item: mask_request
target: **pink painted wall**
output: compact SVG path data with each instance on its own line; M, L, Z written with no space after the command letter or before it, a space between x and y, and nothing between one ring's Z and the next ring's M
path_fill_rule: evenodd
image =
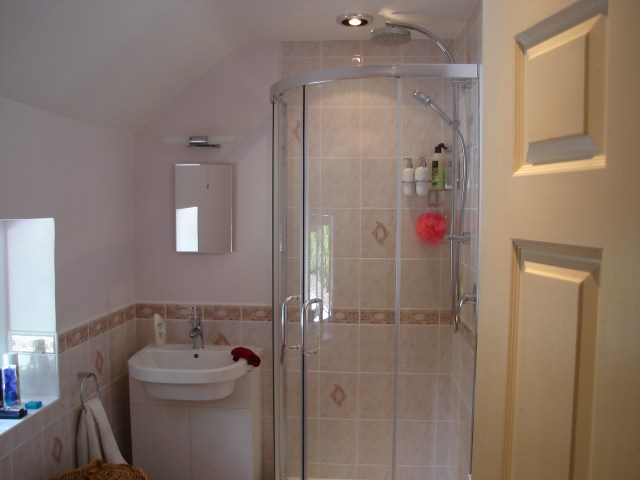
M271 106L269 102L269 88L279 77L279 43L261 43L240 47L227 56L183 94L172 100L162 113L135 135L135 226L136 230L135 265L136 300L154 302L194 302L233 304L269 304L271 292L271 165ZM175 163L229 163L234 165L234 253L199 254L175 252L174 167ZM220 150L197 150L164 143L165 137L208 135L235 135L236 141L232 144L224 144Z
M133 135L73 120L0 97L0 218L21 218L54 217L56 233L56 294L57 330L62 331L134 301L133 266L133 164L134 160Z

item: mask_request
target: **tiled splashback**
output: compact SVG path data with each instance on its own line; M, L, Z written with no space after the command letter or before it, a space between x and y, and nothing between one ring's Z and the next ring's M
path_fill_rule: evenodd
M188 321L192 306L203 321L206 344L239 344L263 347L262 365L263 419L264 471L272 471L272 431L271 308L267 306L230 306L145 303L128 305L58 335L58 366L60 381L60 398L41 412L29 415L13 428L2 434L0 441L0 478L4 480L42 479L48 480L75 467L76 434L80 410L80 392L81 380L77 374L82 371L91 371L97 376L100 389L99 394L119 446L126 459L131 459L127 360L139 349L154 342L153 313L159 313L167 322L169 343L190 343ZM95 384L91 379L86 382L85 394L87 398L95 394Z

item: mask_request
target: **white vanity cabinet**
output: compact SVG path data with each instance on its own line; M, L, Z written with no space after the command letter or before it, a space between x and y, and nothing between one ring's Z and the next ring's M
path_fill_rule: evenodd
M152 480L258 480L262 479L261 464L261 372L258 366L236 381L234 392L228 397L218 400L199 402L155 399L147 395L140 381L129 377L133 464L142 468Z

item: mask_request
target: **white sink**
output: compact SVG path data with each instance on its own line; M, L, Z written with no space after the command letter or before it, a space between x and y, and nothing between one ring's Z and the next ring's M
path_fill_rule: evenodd
M128 360L129 376L142 382L145 391L149 396L160 399L194 401L206 401L224 398L233 393L235 382L253 368L244 358L234 362L230 353L234 346L208 346L203 349L195 350L191 345L169 344L160 347L152 346L145 347Z

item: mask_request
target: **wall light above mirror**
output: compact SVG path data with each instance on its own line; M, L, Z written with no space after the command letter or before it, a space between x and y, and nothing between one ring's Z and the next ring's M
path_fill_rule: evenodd
M233 172L232 165L224 164L175 164L175 204L176 252L219 253L233 252Z

